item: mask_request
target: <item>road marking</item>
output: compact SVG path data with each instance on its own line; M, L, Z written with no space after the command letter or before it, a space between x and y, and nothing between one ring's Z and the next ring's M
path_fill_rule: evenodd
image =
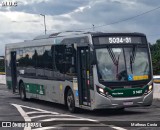
M111 128L118 130L127 130L127 129L120 127L112 126Z
M124 129L124 128L111 125L109 125L101 123L97 120L90 119L72 115L64 114L59 113L45 110L37 108L35 108L27 106L20 105L16 104L11 104L14 106L15 106L22 116L26 122L31 122L32 119L35 119L43 117L53 117L48 119L39 120L36 122L41 122L58 121L87 121L94 122L98 125L102 126L106 126L117 130L126 130L128 129ZM32 128L32 130L40 130L55 129L62 128L62 126L60 127L46 127L36 128ZM26 112L22 109L24 108L27 108L32 110L33 111ZM27 115L35 114L37 113L42 115L30 116ZM31 127L25 127L24 130L31 130ZM44 115L44 113L47 113L52 115ZM57 118L55 117L60 117L59 116L64 118ZM67 118L67 117L71 117L72 118ZM90 124L85 124L88 125ZM58 126L60 125L55 125Z
M32 111L30 112L26 112L26 114L29 114L40 113L36 111Z
M88 127L83 127L78 130L87 130L91 128Z
M38 121L43 122L56 121L83 121L85 119L81 118L77 119L79 118L70 118L72 119L68 118L51 118L49 119L40 120Z
M58 114L60 113L49 111L47 111L42 109L30 107L29 106L19 105L20 106L26 108L27 108L38 111L43 112L48 112L52 114ZM16 105L18 105L17 103Z
M25 114L29 114L42 113L51 113L49 112L44 112L32 111L33 112L28 112ZM56 113L55 113L56 115L58 114ZM52 112L52 114L53 114L53 113Z
M27 114L25 112L20 106L21 105L13 104L12 103L13 106L17 108L17 109L20 113L24 119L26 123L27 122L31 122L31 120ZM24 130L31 130L31 127L24 127Z
M48 117L51 116L51 117L55 115L38 115L40 116L35 116L29 117L32 119L44 117Z
M105 127L111 127L109 125L103 124L83 124L83 127L97 127L99 126L102 127L100 126ZM70 127L71 125L69 124L60 124L55 126L63 128L66 127ZM72 127L82 127L82 124L73 124L72 123Z
M32 116L32 117L30 117L31 119L35 119L35 118L41 118L41 117L50 117L51 116L51 117L55 117L58 116L58 117L61 117L62 116L63 117L63 116L66 116L66 115L39 115L39 116ZM70 117L72 117L71 115ZM68 115L67 115L68 116Z
M40 127L42 128L37 128L31 130L42 130L53 129L57 129L57 127Z

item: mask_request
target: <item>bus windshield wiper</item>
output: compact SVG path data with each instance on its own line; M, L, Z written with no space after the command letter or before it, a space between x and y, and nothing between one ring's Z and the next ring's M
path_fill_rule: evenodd
M118 74L118 70L119 60L120 55L118 55L118 59L116 59L116 57L112 49L108 47L109 48L107 48L110 56L114 64L117 68L116 72L116 76Z
M133 68L132 64L134 63L136 55L136 46L134 46L132 50L132 54L130 56L130 61L131 71L133 74Z
M112 60L115 65L117 65L118 64L116 58L116 57L112 49L111 48L107 48Z

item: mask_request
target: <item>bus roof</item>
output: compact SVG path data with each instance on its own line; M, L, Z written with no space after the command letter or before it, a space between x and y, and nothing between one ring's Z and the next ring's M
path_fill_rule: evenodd
M71 38L85 36L91 35L92 36L108 36L106 35L111 36L111 35L114 36L118 36L116 35L121 36L125 35L136 36L144 36L142 37L146 36L144 34L135 32L131 33L114 33L98 32L92 32L76 31L68 31L64 32L61 32L55 33L44 35L38 36L36 37L32 40L26 40L22 42L14 43L6 44L6 46L8 49L11 48L18 48L28 46L36 46L37 44L37 43L41 45L46 45L46 44L50 45L53 44L53 39L58 38Z
M50 38L59 37L64 37L73 35L73 36L85 34L91 34L93 36L100 36L113 35L117 35L122 36L123 35L138 36L146 36L142 33L135 32L133 33L112 33L98 32L91 32L77 31L67 31L65 32L60 32L51 34L38 36L33 39L34 40L46 39Z
M130 33L124 32L126 33L107 33L99 32L97 33L91 33L93 37L94 36L112 36L110 35L115 36L123 36L127 35L132 36L143 36L141 37L147 36L145 34L136 32Z

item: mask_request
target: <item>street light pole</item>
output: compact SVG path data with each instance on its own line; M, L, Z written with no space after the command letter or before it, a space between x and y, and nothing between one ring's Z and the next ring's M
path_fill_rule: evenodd
M46 34L46 30L47 32L46 28L45 15L41 14L40 15L44 17L44 22L45 32L45 36Z
M94 24L92 24L93 28L93 32L95 28L94 25Z

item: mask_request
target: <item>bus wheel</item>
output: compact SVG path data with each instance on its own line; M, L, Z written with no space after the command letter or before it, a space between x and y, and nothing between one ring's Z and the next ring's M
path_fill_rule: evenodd
M76 108L75 107L75 102L73 93L71 89L69 89L67 95L67 104L68 108L71 113L74 113Z
M21 100L25 101L26 99L26 95L24 83L21 83L20 86L20 96Z

